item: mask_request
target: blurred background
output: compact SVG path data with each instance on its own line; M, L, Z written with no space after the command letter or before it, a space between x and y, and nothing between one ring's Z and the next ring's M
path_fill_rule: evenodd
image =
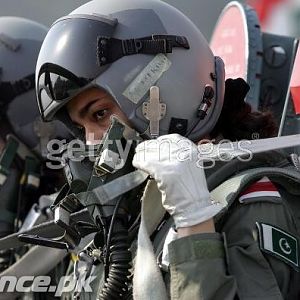
M242 0L239 2L246 2L255 7L259 15L263 31L279 34L286 35L300 36L300 0ZM49 26L53 21L69 12L87 1L87 0L9 0L0 0L0 16L11 15L25 17L35 20ZM164 0L178 8L190 17L201 30L208 40L213 30L214 26L222 8L230 1L226 0Z
M28 18L49 26L51 25L53 21L67 14L71 11L84 3L89 2L85 0L8 0L0 0L0 16L18 16ZM192 19L196 25L200 28L203 34L209 39L217 19L224 6L231 1L227 0L219 0L215 1L209 0L167 0L167 2L178 8Z

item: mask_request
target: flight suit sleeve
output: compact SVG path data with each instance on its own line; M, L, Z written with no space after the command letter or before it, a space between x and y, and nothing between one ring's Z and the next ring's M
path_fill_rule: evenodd
M297 236L297 229L294 221L288 209L281 200L258 198L248 204L238 204L228 213L220 231L227 238L223 239L221 233L199 234L193 235L175 240L169 245L170 265L170 274L171 278L170 287L171 299L183 299L224 300L231 299L262 300L278 300L287 299L293 284L292 280L293 268L280 259L262 251L260 247L257 226L257 222L263 222L268 224L275 225L285 231Z
M171 276L170 289L171 299L212 299L216 300L220 299L225 300L234 299L236 292L236 283L234 277L227 274L226 262L224 245L222 235L218 233L209 233L205 234L197 234L177 239L169 245L170 265L170 272Z

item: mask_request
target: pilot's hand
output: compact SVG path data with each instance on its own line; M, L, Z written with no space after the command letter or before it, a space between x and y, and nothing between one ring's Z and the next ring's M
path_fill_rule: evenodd
M148 140L143 142L137 146L135 155L133 161L133 166L146 172L150 175L157 181L158 187L162 195L162 203L164 207L173 217L177 228L187 227L204 222L210 219L218 213L222 209L222 205L213 203L210 199L210 195L207 186L204 170L199 155L197 146L189 140L177 134L171 134L162 136L155 140Z

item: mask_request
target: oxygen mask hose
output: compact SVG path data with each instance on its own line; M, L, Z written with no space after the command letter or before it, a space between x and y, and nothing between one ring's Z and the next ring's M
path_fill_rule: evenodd
M108 273L106 277L104 286L101 292L100 297L101 300L124 299L128 294L128 289L130 281L130 277L129 279L131 264L132 256L129 248L130 246L128 242L128 231L127 227L124 222L124 218L117 216L115 220L113 225L112 230L110 237L110 242L107 249L108 264L106 266L108 270Z

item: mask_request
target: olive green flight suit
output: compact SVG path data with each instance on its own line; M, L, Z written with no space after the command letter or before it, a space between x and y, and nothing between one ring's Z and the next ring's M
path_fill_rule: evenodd
M198 234L177 239L169 244L170 270L170 289L171 299L182 299L225 300L230 299L265 300L300 299L300 283L299 268L288 263L281 257L276 256L260 249L260 234L256 223L260 222L276 227L295 238L299 241L300 233L300 196L292 194L281 186L277 185L281 197L257 197L240 204L237 198L225 214L216 223L217 233ZM295 250L298 260L299 254L299 247Z
M257 197L248 202L240 203L236 198L224 215L216 220L216 233L197 234L177 239L169 244L169 259L170 265L168 270L162 270L171 299L192 300L196 299L207 300L227 300L231 299L264 300L300 299L300 278L297 268L292 266L282 259L261 250L257 222L271 225L299 239L300 233L300 196L294 196L278 184L281 197ZM229 163L222 167L218 166L208 171L207 178L209 190L212 190L228 178L250 168L273 166L283 159L282 166L287 162L278 154L267 154L258 155L248 163L242 163L236 160ZM159 261L166 235L173 222L169 219L158 231L152 234L154 249ZM99 295L103 281L103 266L99 264L92 275L98 275L94 283L94 292ZM85 300L92 295L81 295Z

